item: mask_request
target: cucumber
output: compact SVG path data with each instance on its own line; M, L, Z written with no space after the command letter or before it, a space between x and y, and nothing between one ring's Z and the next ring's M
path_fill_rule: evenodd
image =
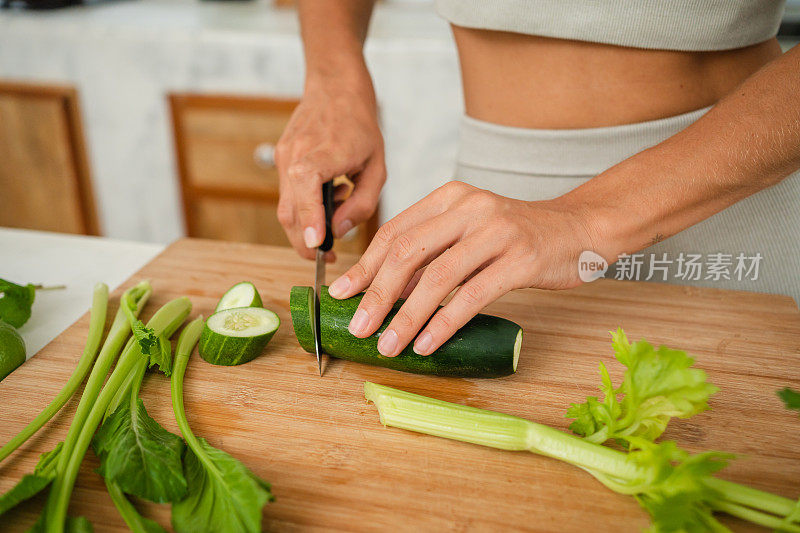
M242 307L218 311L208 318L201 336L199 344L199 352L202 358L211 364L230 366L242 364L250 361L259 355L280 326L280 319L274 312L260 307Z
M404 301L399 300L376 333L365 339L356 338L346 329L363 295L357 295L345 300L334 299L328 293L327 287L322 287L320 298L320 334L323 351L337 358L413 373L443 376L488 378L507 376L516 371L522 339L522 328L513 322L499 317L478 314L430 356L422 356L412 352L413 341L396 357L384 357L378 352L377 345L379 333L383 332ZM290 299L291 315L295 334L302 348L310 353L314 353L314 343L309 316L309 302L313 289L304 285L291 288Z
M230 288L222 297L216 307L215 312L221 311L234 308L249 307L262 307L262 301L260 296L254 285L250 282L240 282Z

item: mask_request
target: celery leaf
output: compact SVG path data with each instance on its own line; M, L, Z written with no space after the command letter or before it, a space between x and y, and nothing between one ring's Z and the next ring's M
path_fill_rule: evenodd
M656 444L646 440L634 437L631 441L633 448L628 460L648 469L651 474L646 484L642 486L636 494L637 499L642 507L650 514L652 521L650 531L655 533L684 532L729 531L713 515L713 503L721 499L721 495L704 482L708 477L726 466L732 455L718 452L707 452L691 455L681 449L672 440Z
M708 409L708 398L719 389L708 382L705 371L691 367L695 361L684 352L661 346L656 348L645 341L638 341L631 344L621 328L612 333L613 345L616 359L627 367L620 387L614 388L604 364L600 366L602 384L599 389L606 395L601 403L596 397L588 397L584 404L571 404L566 417L577 419L569 426L572 431L592 442L602 443L610 439L626 441L631 437L640 437L652 442L661 435L672 417L687 418Z

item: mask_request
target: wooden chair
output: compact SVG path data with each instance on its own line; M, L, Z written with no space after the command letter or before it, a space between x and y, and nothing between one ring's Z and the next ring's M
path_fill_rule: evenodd
M0 81L0 226L23 228L80 234L99 235L99 229L79 108L77 91L72 86L35 84Z
M181 188L186 230L189 236L287 246L289 242L276 217L278 198L278 173L274 164L273 151L298 101L257 97L171 93L169 99L173 123L176 155ZM367 223L355 228L344 238L336 242L335 251L363 253L377 229L377 214Z

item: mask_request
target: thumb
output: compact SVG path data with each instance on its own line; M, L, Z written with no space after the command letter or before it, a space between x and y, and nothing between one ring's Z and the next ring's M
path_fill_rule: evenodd
M370 218L377 208L381 190L386 178L385 166L382 161L376 158L371 160L355 180L355 187L351 196L336 208L332 222L332 226L336 237L341 238L347 231Z

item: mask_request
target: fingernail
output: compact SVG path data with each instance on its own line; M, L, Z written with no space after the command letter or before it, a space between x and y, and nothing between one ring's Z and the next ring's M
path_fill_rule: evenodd
M398 335L394 330L390 329L385 331L380 335L377 347L379 352L386 357L394 357L398 342Z
M320 244L317 231L314 227L307 227L304 231L304 237L305 245L309 248L315 248Z
M335 298L342 298L347 292L350 288L351 284L349 278L346 276L341 276L332 283L329 287L328 291L331 296Z
M361 334L367 327L369 323L369 315L366 311L362 309L358 309L355 313L350 322L348 328L351 334L356 335Z
M432 336L428 331L424 331L417 339L414 344L413 348L414 352L420 355L429 355L433 344L433 340Z
M348 218L338 224L336 237L339 238L343 237L345 234L353 228L353 223Z

